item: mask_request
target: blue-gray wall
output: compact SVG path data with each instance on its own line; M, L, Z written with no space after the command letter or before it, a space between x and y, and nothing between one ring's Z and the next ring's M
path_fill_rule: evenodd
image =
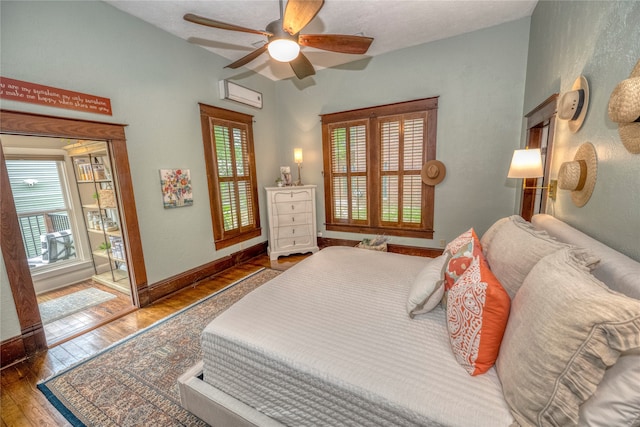
M533 109L553 93L561 93L570 90L575 79L582 74L588 79L590 90L590 106L583 125L577 133L570 133L566 121L559 121L556 131L551 175L555 178L562 162L573 160L574 154L583 142L592 142L596 148L598 160L597 182L591 200L581 209L572 204L569 191L559 191L558 199L549 206L555 216L635 259L640 261L640 155L629 153L620 141L616 124L609 120L607 111L610 94L618 83L628 77L636 62L640 60L640 1L540 1L532 14L524 108L525 113Z
M314 84L306 84L303 90L298 89L304 84L282 81L277 83L280 112L280 157L292 163L293 147L302 147L304 151L303 179L306 184L319 184L319 194L323 196L321 123L319 115L329 113L420 98L439 96L437 135L437 158L447 166L447 176L435 189L434 240L392 237L392 242L417 246L439 247L441 240L449 241L473 226L480 235L498 218L513 213L516 182L508 182L506 176L512 152L520 143L529 25L529 18L443 40L401 50L373 58L368 63L352 64L353 70L330 69L321 71L313 78ZM328 237L362 239L361 235L325 231L324 199L320 196L317 209L319 229Z
M98 1L0 1L1 76L94 95L112 99L112 117L4 100L0 101L1 108L52 115L127 124L125 130L143 249L150 284L214 260L240 249L239 245L216 252L214 247L198 103L202 102L255 115L254 127L258 182L261 187L271 184L278 164L275 153L277 112L274 82L251 72L233 73L237 82L263 93L265 107L261 110L218 99L218 80L230 77L231 71L223 68L229 61ZM194 206L175 209L163 209L159 173L160 168L185 168L191 171ZM1 274L2 326L0 341L20 333L15 313L5 308L5 300L13 300L8 283ZM266 228L261 236L243 244L248 246L266 240ZM266 217L266 206L261 202L261 217Z
M582 131L572 136L560 126L556 140L558 158L570 159L581 141L589 139L596 144L601 163L595 194L585 209L572 208L566 195L561 194L555 205L556 214L637 259L638 251L638 168L640 156L626 153L618 140L614 124L606 118L605 102L616 83L627 76L640 54L639 29L632 25L640 21L637 2L540 2L532 17L444 40L389 53L363 63L321 71L309 81L288 80L275 83L251 72L222 69L229 62L100 2L18 2L0 1L0 68L2 76L111 98L114 114L110 117L0 100L1 108L61 116L128 124L126 134L145 259L150 284L241 249L240 245L216 253L213 244L197 102L203 102L255 115L255 135L262 224L267 224L263 186L271 186L281 164L293 166L293 147L304 148L303 180L319 186L318 225L327 236L344 236L324 230L321 135L319 114L425 97L440 96L437 157L447 165L447 178L436 188L435 241L394 238L394 242L433 247L474 225L480 234L496 219L513 213L519 183L505 179L511 154L523 141L522 116L553 93L568 89L578 73L586 74L592 84L592 105ZM195 206L170 210L162 209L158 169L175 167L191 169ZM217 81L227 77L264 94L264 107L261 111L218 99ZM21 333L4 270L0 264L1 321L0 342ZM266 240L266 232L245 246ZM343 235L358 240L360 235Z
M3 76L110 98L112 102L113 116L100 116L15 102L2 101L3 108L127 124L125 131L148 279L152 283L203 264L232 252L231 248L216 254L213 241L198 101L255 115L254 131L259 185L271 181L277 162L272 148L275 144L276 100L274 82L254 73L243 73L251 76L239 82L263 93L265 106L261 110L218 99L218 80L228 77L230 71L223 68L228 61L101 2L10 2L2 1L2 49L0 58ZM163 209L159 173L160 168L190 168L195 206L176 209ZM266 233L252 244L266 239Z

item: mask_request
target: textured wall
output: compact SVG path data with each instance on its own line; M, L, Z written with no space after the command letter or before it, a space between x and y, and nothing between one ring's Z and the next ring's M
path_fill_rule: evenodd
M319 185L319 195L323 195L321 114L427 97L439 96L437 139L437 158L447 166L447 177L435 190L434 240L393 238L392 242L419 246L438 247L441 240L449 241L472 226L481 234L497 219L513 213L516 183L505 178L512 153L520 141L529 26L529 17L486 29L443 40L409 48L376 57L367 62L351 64L352 70L336 69L321 70L310 82L283 81L277 83L280 112L280 156L293 166L293 147L303 147L305 160L303 172L304 183ZM318 223L325 236L361 240L363 235L324 231L324 198L318 197Z
M1 1L2 76L110 98L114 116L101 116L17 102L2 101L0 105L4 108L54 115L127 124L125 130L143 249L149 282L153 283L201 265L238 250L237 246L216 252L214 248L198 102L202 102L255 115L255 145L258 158L258 182L263 186L273 181L273 171L277 164L273 150L276 118L274 82L254 73L232 72L223 68L229 61L101 2L35 1L23 2ZM163 209L159 173L160 168L177 168L190 169L194 196L194 206L175 209ZM264 93L265 107L261 110L218 99L218 80L234 76L239 83ZM265 230L262 237L253 240L253 244L267 239Z
M566 121L559 121L556 131L551 176L555 177L562 162L572 160L579 146L588 141L595 145L598 158L598 179L590 201L581 209L572 204L569 191L560 191L556 202L550 205L550 213L635 259L640 261L640 155L629 153L620 142L616 124L610 121L607 114L609 96L617 84L628 76L636 62L640 59L640 1L540 1L532 16L524 107L524 112L528 112L552 94L570 90L575 79L582 74L588 79L590 88L590 105L584 124L577 133L570 133Z
M127 124L125 130L143 249L149 282L153 283L222 257L239 249L239 245L216 252L214 247L198 103L202 102L254 115L255 147L259 160L257 174L260 187L272 184L278 163L274 149L276 116L274 82L254 73L224 69L229 61L98 1L77 2L61 1L4 1L0 2L0 58L2 76L109 98L112 103L113 117L103 116L5 100L0 101L1 108L59 116ZM176 209L163 209L158 170L162 168L183 168L191 170L194 206ZM219 99L217 86L219 79L232 78L241 84L264 93L264 108L260 110ZM9 307L13 301L3 278L2 289L1 340L19 334L19 326ZM266 229L264 235L244 244L249 245L266 240ZM261 202L261 217L266 218L265 204Z
M2 254L0 251L0 342L6 339L20 335L20 326L14 300L8 280L6 269L2 258Z

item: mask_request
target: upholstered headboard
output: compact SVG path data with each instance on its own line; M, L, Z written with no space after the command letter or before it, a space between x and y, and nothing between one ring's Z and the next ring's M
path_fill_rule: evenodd
M594 276L614 290L636 299L640 299L640 263L620 253L552 216L545 214L538 214L533 216L531 222L536 228L545 230L550 235L560 241L590 250L600 261L598 265L592 272Z

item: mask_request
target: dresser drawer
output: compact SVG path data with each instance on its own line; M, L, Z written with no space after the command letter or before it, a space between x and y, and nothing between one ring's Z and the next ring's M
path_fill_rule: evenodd
M274 192L272 198L272 202L277 203L284 203L302 201L312 201L311 191L308 189L298 189L296 190L292 189L290 190L285 190Z
M308 213L312 211L312 205L311 201L293 201L285 203L276 203L273 205L274 215L283 215L301 213Z
M307 236L294 237L290 238L283 238L277 239L277 246L278 250L291 250L295 251L295 248L308 248L312 245L315 245L315 241L312 240L312 236L307 235Z
M273 218L273 223L274 227L278 227L296 225L310 224L312 220L310 213L301 213L293 214L294 213L286 215L278 215Z
M295 226L281 226L274 230L277 239L290 238L299 238L301 239L305 236L311 236L312 232L310 224L300 224Z

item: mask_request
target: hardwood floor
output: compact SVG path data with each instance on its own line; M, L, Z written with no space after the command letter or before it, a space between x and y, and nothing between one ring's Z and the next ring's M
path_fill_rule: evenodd
M38 304L53 300L85 289L94 288L112 294L115 298L51 322L44 325L47 344L50 348L79 335L87 332L135 310L129 295L88 279L87 281L68 286L61 289L50 291L37 296Z
M36 387L38 382L96 353L112 344L197 301L221 289L227 285L263 267L285 270L309 255L294 255L287 257L282 257L277 261L271 261L265 254L240 265L229 269L217 275L193 284L193 285L141 309L136 310L109 323L60 344L37 356L2 369L0 387L1 404L0 409L2 427L53 426L66 426L70 425L58 411L53 407Z

